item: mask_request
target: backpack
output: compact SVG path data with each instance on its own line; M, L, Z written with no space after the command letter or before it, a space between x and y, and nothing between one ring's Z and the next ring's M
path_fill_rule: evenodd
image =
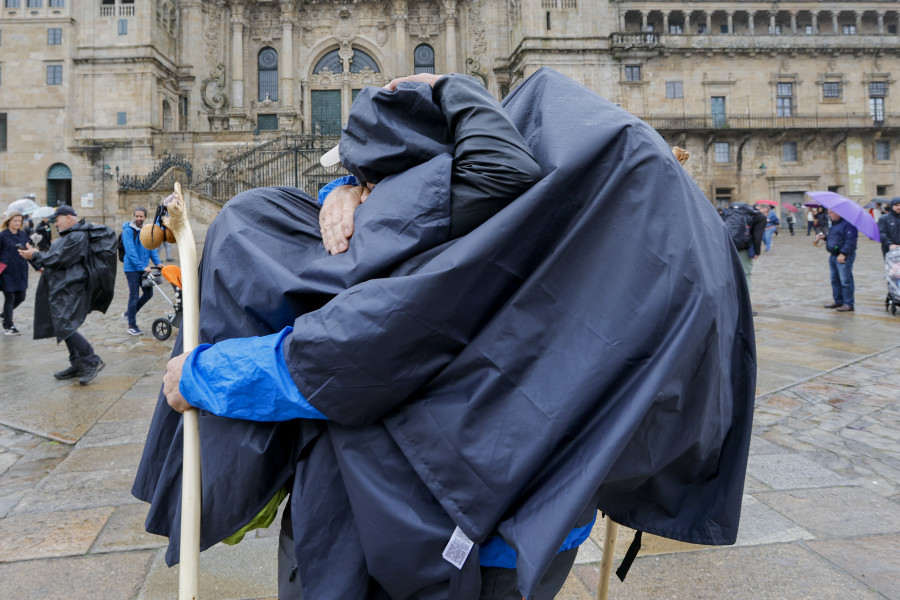
M117 240L117 249L118 261L124 263L126 252L124 241L122 237L123 231L119 233ZM139 236L139 232L132 227L131 230L133 234L133 242Z
M113 299L116 274L117 237L113 229L109 227L86 222L89 239L89 250L85 259L85 266L88 273L89 285L89 311L97 310L105 313Z
M751 245L751 236L750 232L752 223L752 211L754 210L747 205L736 204L731 206L727 214L724 222L737 250L747 250Z

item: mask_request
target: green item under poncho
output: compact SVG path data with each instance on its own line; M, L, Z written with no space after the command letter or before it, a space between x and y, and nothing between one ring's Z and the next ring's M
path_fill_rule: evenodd
M274 520L277 514L278 508L288 494L286 489L281 487L262 510L246 525L230 536L222 540L223 543L230 545L235 545L242 541L246 533L258 528L268 528Z

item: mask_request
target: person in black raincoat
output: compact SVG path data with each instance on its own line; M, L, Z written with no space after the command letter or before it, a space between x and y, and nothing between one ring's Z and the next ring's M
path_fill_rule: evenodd
M88 271L85 262L90 250L88 228L83 219L79 220L75 211L71 206L63 205L57 208L54 214L59 237L46 253L39 252L29 245L26 250L19 250L20 255L31 262L36 269L43 269L35 295L34 339L56 338L57 342L64 341L69 352L69 367L53 374L58 379L80 378L82 386L91 382L105 365L86 338L77 331L90 311L90 289Z
M322 257L316 207L291 190L269 190L216 218L201 269L201 339L226 352L236 331L261 336L244 343L275 349L290 373L290 386L250 386L260 398L276 391L302 397L304 418L276 423L239 421L201 412L203 487L202 548L242 528L283 486L291 489L291 531L305 596L312 598L478 598L482 584L481 559L498 539L513 550L518 589L525 598L539 597L541 583L568 537L598 507L622 524L675 539L708 544L733 543L737 532L755 388L755 355L748 293L735 248L715 211L652 128L556 72L542 68L504 101L504 108L541 168L541 179L483 223L458 238L451 237L450 156L436 147L416 153L417 165L380 180L354 217L354 230L346 253ZM180 416L159 403L132 493L151 502L147 530L170 536L168 563L178 562ZM340 148L342 164L364 181L371 178L365 165L392 154L390 122L360 120L361 132L344 131ZM253 401L236 410L227 397L212 411L265 420L290 414L256 413ZM452 565L441 556L450 539L476 542ZM191 355L194 384L206 380L202 357L209 348ZM244 361L229 369L241 378L254 367ZM350 117L374 98L360 93Z
M22 227L23 223L23 216L19 213L10 213L0 226L0 263L5 264L5 268L0 275L0 289L3 293L4 300L2 314L4 335L20 335L20 331L15 326L13 319L14 309L24 301L28 284L28 263L17 253L17 246L25 247L29 242L28 235Z

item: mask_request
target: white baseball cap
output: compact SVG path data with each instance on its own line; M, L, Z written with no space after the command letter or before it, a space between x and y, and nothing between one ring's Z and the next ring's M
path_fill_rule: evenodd
M340 161L339 149L341 147L337 145L320 157L320 164L324 167L331 167L338 164Z

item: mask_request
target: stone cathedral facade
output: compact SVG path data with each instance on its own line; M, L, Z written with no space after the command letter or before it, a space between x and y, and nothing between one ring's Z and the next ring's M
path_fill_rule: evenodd
M693 153L686 166L713 203L763 198L798 203L804 190L831 189L859 199L900 194L897 161L900 115L893 105L900 62L899 5L892 1L815 2L567 0L0 0L0 206L32 192L41 203L70 203L91 220L113 222L126 216L118 200L120 181L147 175L167 157L177 157L197 175L203 170L255 145L282 136L328 136L338 134L358 90L416 72L465 72L478 78L499 99L541 66L552 67L649 122L669 141Z

